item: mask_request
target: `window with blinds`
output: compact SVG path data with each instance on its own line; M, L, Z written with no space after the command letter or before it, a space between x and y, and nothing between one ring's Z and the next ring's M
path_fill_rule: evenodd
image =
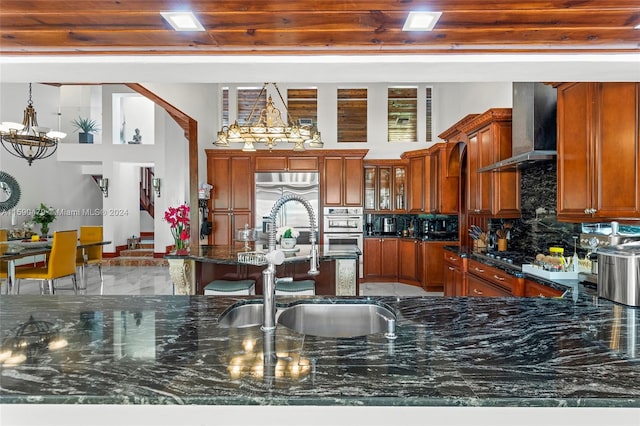
M425 116L426 131L425 129L426 142L434 142L433 139L433 87L426 87L426 96L425 100L426 106L425 112L426 118Z
M291 119L298 120L298 125L304 125L317 126L317 88L307 88L305 89L287 89L287 108Z
M390 87L388 90L388 142L406 142L417 141L417 87Z
M367 97L368 95L366 87L362 89L338 89L337 94L337 142L367 142L368 138L367 127Z
M256 88L237 88L237 118L239 125L245 125L257 121L260 116L260 112L266 107L267 96L267 92L265 89L260 96L261 86Z

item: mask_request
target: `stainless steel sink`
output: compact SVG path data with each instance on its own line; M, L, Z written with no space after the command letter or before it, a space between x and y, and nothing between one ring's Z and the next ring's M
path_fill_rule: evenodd
M263 322L263 304L261 303L248 303L237 305L233 305L223 312L220 316L218 322L219 326L227 328L239 328L255 326L260 326Z
M372 303L299 303L284 309L277 318L277 323L302 334L325 337L344 338L363 336L378 333L385 333L385 338L396 339L395 331L396 315L390 308L380 304Z

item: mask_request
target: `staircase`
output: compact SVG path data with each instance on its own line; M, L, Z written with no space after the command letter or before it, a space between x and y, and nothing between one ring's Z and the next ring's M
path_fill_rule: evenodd
M168 260L161 258L154 258L154 245L153 234L149 235L142 235L139 247L134 249L128 249L120 251L119 256L114 258L103 259L103 264L110 266L168 266Z

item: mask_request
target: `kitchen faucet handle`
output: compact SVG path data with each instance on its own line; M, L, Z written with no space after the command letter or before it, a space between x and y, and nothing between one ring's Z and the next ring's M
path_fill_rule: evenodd
M285 257L284 253L280 250L273 250L265 255L267 262L276 265L281 265L284 261Z

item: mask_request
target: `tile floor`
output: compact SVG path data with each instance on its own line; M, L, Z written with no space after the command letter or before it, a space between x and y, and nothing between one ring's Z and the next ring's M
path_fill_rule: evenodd
M158 266L112 266L104 265L103 270L105 295L173 295L173 287L169 276L168 267ZM366 283L361 285L361 294L369 296L442 296L442 292L427 293L422 288L399 283ZM97 268L91 267L86 270L87 278L87 289L79 294L99 295L100 285ZM40 294L38 281L22 281L20 288L20 294ZM73 290L65 290L71 288L71 279L64 279L59 281L56 287L58 295L73 295Z

